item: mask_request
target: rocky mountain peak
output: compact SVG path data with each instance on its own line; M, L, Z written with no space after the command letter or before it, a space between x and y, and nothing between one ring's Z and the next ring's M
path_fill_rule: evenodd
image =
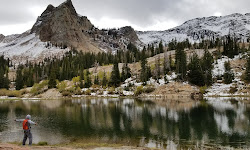
M77 13L75 9L71 0L67 0L59 6L58 9L62 8L66 8L69 9L72 14L73 15L77 15Z
M130 26L126 26L121 28L120 29L121 33L126 37L130 39L132 41L137 41L138 39L138 37L134 29Z
M122 49L122 50L126 49L128 44L132 43L138 46L138 47L142 47L142 44L138 38L135 31L132 27L125 27L118 29L104 29L100 30L94 26L86 16L82 16L77 13L73 5L71 0L68 0L56 7L52 5L48 5L42 14L37 19L31 30L29 30L21 34L15 35L6 36L0 35L0 55L2 54L18 63L22 62L26 62L27 60L36 62L41 61L45 58L54 56L59 57L69 50L73 48L79 51L96 53L101 52L115 52Z
M0 34L0 42L6 37L2 34Z
M70 47L73 47L79 50L88 51L99 51L101 50L91 43L87 41L88 38L86 34L93 28L93 26L90 21L86 17L82 17L78 15L73 5L71 0L68 0L63 3L57 7L55 7L51 5L48 6L41 16L39 16L36 22L31 30L31 33L36 33L36 35L39 35L40 40L44 42L50 42L54 45Z
M43 13L38 18L36 22L31 30L31 33L34 33L39 36L40 40L44 42L50 42L54 45L73 48L87 52L99 52L103 50L111 50L111 51L125 48L127 44L131 42L135 44L139 40L135 31L132 27L124 27L118 30L109 30L111 31L100 30L94 27L94 26L89 20L86 16L78 15L75 9L71 0L68 0L63 3L57 7L49 5Z

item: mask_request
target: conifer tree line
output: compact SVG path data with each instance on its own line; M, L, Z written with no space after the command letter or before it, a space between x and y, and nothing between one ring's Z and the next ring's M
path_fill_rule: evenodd
M188 74L187 72L188 80L189 82L196 85L201 86L207 85L208 86L212 85L213 81L212 76L213 63L214 61L213 56L209 53L207 49L205 49L204 55L200 60L197 54L195 52L191 58L187 68L188 68Z
M234 56L239 54L240 50L240 48L239 43L237 38L229 36L227 36L223 42L223 47L224 49L222 54L229 57L229 58L233 58Z
M139 50L136 46L131 43L127 46L128 50L125 51L121 50L116 52L116 54L112 54L111 52L105 53L106 52L96 54L92 53L85 53L72 50L66 53L61 59L53 58L46 58L43 62L36 64L29 63L29 62L24 65L19 65L16 72L17 73L16 82L16 89L21 89L25 87L30 87L34 84L46 79L49 80L49 87L52 88L56 86L56 80L62 81L65 80L71 80L73 77L80 76L84 83L83 87L89 87L92 85L88 68L95 67L96 64L105 65L114 64L114 70L111 74L110 82L107 79L106 73L102 83L107 85L108 84L112 86L117 86L119 80L119 83L124 81L128 78L132 76L128 63L139 62L143 58L147 58L153 55L153 56L163 52L163 47L162 42L156 48L152 45L148 45L148 48L144 47L143 52ZM118 69L118 63L125 63L122 70L122 74L118 76L117 67ZM101 79L96 78L94 82L101 84L101 82L96 81ZM88 78L84 77L87 76Z
M200 43L191 44L188 39L180 43L173 39L168 45L168 50L175 50L175 58L172 56L164 56L163 65L161 62L160 57L155 57L155 67L152 71L150 66L147 61L148 58L164 52L164 47L162 41L156 46L154 44L150 44L141 50L131 43L127 45L127 50L120 50L113 54L111 52L94 54L95 53L85 53L72 50L68 52L61 58L46 58L43 62L37 63L27 63L23 65L19 65L16 71L16 89L18 90L26 87L30 87L42 80L49 80L48 85L50 89L56 87L56 80L62 81L65 80L71 80L75 77L80 77L80 82L79 86L82 88L86 88L90 87L94 84L106 86L118 86L128 78L132 77L131 70L128 65L129 63L140 62L141 67L139 79L145 84L152 77L157 80L158 80L168 73L169 71L176 72L180 81L188 81L193 84L200 86L209 85L213 84L212 76L213 62L214 62L212 54L208 52L207 48L216 48L223 46L224 49L223 54L231 58L241 52L239 45L240 41L229 36L221 39L215 38L217 39L204 40ZM10 62L2 57L0 59L0 88L8 88L9 84L8 75L8 69ZM99 66L113 64L113 68L109 78L105 71L101 79L98 75L97 75L92 78L88 69L96 66L97 63ZM204 56L200 59L196 53L190 58L189 63L185 50L187 48L200 48L205 49ZM224 75L224 78L231 80L230 69ZM124 63L124 64L120 73L118 63ZM245 80L250 80L249 73L246 73ZM250 72L250 66L246 72ZM249 64L250 60L247 64Z
M0 89L3 88L4 88L8 89L9 87L10 82L8 78L9 68L9 59L5 60L3 56L0 56Z

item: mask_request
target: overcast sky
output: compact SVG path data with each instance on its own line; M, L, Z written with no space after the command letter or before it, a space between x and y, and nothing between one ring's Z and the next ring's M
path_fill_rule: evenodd
M72 0L77 12L83 16L87 16L94 25L99 28L110 28L130 25L137 30L165 30L177 26L190 19L201 17L227 15L233 13L250 13L250 0ZM40 14L45 10L48 4L51 4L57 6L65 0L0 0L0 33L7 35L17 33L21 33L31 28Z

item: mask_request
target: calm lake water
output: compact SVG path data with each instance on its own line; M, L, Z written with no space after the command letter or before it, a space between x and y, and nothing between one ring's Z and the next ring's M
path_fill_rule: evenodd
M156 103L133 99L79 99L77 100L53 100L29 101L25 100L15 101L0 101L0 142L21 142L23 136L22 127L22 123L16 123L13 119L20 118L25 118L26 114L31 114L33 120L40 125L32 127L33 137L34 144L40 141L46 141L50 144L55 144L75 141L90 142L120 143L125 145L164 148L177 148L184 147L188 145L219 145L224 146L239 147L243 148L250 147L250 128L249 124L250 114L250 104L235 100L225 101L216 99L211 101L201 102L180 103L172 102L160 102Z

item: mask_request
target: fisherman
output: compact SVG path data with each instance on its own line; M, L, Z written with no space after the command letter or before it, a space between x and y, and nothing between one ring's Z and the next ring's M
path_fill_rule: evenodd
M31 125L36 125L38 124L32 121L31 120L31 116L28 114L26 117L26 119L15 119L16 122L22 122L23 124L24 136L22 145L25 145L27 138L29 138L29 144L31 147L32 143L32 136L31 129Z

